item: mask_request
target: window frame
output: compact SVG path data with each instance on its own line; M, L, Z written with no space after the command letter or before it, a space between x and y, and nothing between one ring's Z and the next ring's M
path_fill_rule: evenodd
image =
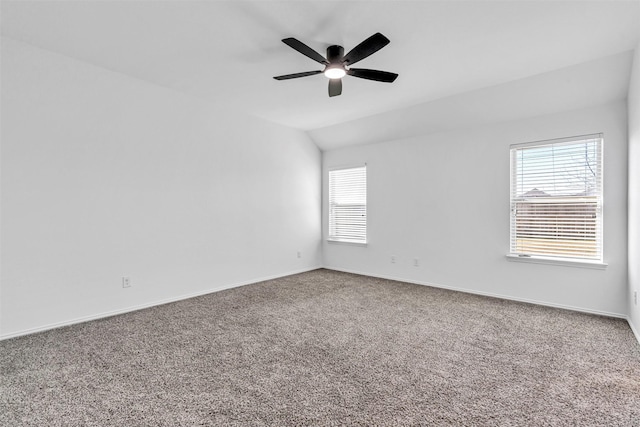
M508 260L558 265L593 268L606 268L607 264L604 261L604 171L604 137L602 133L516 144L512 144L509 151L510 159L510 190L509 194L510 208L509 231L509 251L507 255ZM594 238L596 246L596 256L592 257L562 254L561 249L555 253L540 253L521 251L517 250L518 229L517 222L518 217L516 207L518 203L527 203L523 197L515 197L518 180L519 174L518 164L516 158L519 152L527 149L547 147L561 147L596 139L596 168L595 185L596 189L595 200L595 213ZM547 209L552 207L554 203L570 203L565 200L577 195L545 195ZM576 200L574 207L568 209L575 209L579 206L588 206L584 201L580 204L580 200ZM554 181L557 168L553 166ZM590 197L586 190L584 199ZM555 161L555 155L548 157ZM542 232L550 231L543 228Z
M327 226L327 242L332 243L361 246L367 246L368 240L367 185L367 163L344 166L329 167L327 176L328 190L327 198L328 202ZM361 238L353 238L343 232L336 232L336 226L340 227L340 223L333 222L337 220L334 215L336 205L333 199L337 195L333 194L334 187L332 184L332 175L336 172L363 169L364 173L363 182L359 184L364 186L364 191L356 196L364 199L363 205L364 217L364 229ZM343 224L343 228L346 228L348 234L349 226L353 227L353 224ZM358 203L350 203L344 205L358 205ZM351 188L345 191L352 191L355 189ZM350 232L354 232L352 229Z

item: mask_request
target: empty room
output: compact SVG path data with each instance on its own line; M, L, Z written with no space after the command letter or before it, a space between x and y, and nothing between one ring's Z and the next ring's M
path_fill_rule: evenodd
M640 1L381 1L1 0L0 216L0 426L286 426L290 425L433 426L640 426Z

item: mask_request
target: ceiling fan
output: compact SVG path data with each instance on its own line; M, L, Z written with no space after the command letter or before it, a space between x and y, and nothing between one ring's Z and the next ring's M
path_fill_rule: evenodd
M384 71L358 68L349 68L354 64L376 52L388 44L390 40L380 33L376 33L359 44L345 55L343 46L333 45L328 47L326 58L305 44L294 38L286 38L281 41L311 59L325 66L324 70L318 70L284 75L273 77L277 80L284 80L309 76L323 73L329 80L328 92L330 97L337 96L342 93L342 79L345 75L382 82L391 83L397 78L398 74Z

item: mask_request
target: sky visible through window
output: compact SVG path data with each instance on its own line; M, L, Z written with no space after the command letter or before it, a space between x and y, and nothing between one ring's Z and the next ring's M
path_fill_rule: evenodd
M516 157L517 166L516 177L516 193L518 197L573 196L590 196L597 188L596 180L598 163L598 139L588 139L583 141L526 148L518 150Z
M602 261L602 212L601 208L602 186L602 135L590 135L559 140L538 142L520 146L512 146L511 214L511 253L517 254Z

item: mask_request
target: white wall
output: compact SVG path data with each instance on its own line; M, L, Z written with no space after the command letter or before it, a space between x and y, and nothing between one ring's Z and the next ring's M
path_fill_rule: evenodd
M629 243L628 247L629 265L629 320L640 342L640 301L634 301L634 291L638 294L637 298L640 299L640 43L636 47L628 97L629 129L629 190L628 194L629 212Z
M314 268L321 264L320 220L320 152L304 133L227 111L224 104L210 105L185 95L12 40L2 38L2 255L0 336L6 337L56 325L266 278ZM123 290L120 279L130 275L133 287Z
M632 290L640 288L640 186L639 62L637 48L629 101L629 283L627 287L627 163L626 104L618 102L584 110L411 137L407 139L325 152L322 157L324 175L329 167L367 162L369 174L369 247L320 243L320 152L304 133L228 111L225 105L211 105L178 93L14 41L2 38L1 195L1 235L0 338L106 314L312 268L324 263L327 267L617 315L626 315ZM605 132L605 260L610 264L605 271L507 262L509 212L508 199L509 144L595 132ZM120 281L122 275L132 276L133 288L122 289ZM638 331L640 323L638 308L631 307L631 319ZM391 255L398 256L396 265L388 262ZM411 264L415 257L421 259L419 268ZM465 191L465 198L451 196Z
M601 106L509 122L418 136L398 141L344 148L323 153L324 189L326 201L326 170L331 167L367 162L368 174L368 247L361 247L323 242L325 265L330 268L411 281L620 316L625 316L627 309L627 105L623 100ZM603 270L512 262L505 258L509 245L509 144L595 133L603 132L605 137L604 180L604 254L608 267ZM324 231L326 239L326 206L324 206ZM397 264L390 263L390 255L397 256ZM413 266L413 258L419 258L420 267Z

